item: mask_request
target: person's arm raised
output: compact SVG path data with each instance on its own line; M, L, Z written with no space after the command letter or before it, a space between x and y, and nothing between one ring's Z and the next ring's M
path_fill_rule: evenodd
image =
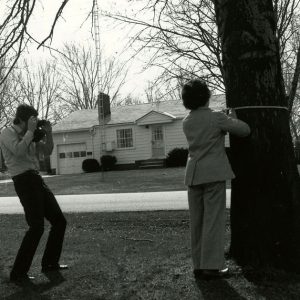
M225 114L221 112L217 113L217 122L218 126L221 130L240 137L245 137L249 135L251 131L250 128L247 123L244 122L236 118L235 110L231 110L233 111L228 115Z

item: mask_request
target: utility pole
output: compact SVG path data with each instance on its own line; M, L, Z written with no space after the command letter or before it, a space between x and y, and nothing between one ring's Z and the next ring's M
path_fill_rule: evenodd
M102 90L100 85L101 79L101 58L100 39L100 35L99 14L99 10L98 1L96 0L92 0L94 1L93 18L94 38L96 54L97 66L97 77L96 94L98 102L98 116L99 120L100 140L100 159L103 154L104 154L105 148L105 128L104 101L104 94ZM103 169L102 171L102 179L103 177Z

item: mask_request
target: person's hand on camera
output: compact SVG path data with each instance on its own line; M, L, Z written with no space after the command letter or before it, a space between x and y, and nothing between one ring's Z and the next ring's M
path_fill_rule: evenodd
M31 116L28 120L27 126L28 130L32 132L32 134L35 130L37 126L37 118L35 116Z
M231 108L233 109L230 109L230 111L228 115L229 117L234 118L236 119L237 117L235 109Z

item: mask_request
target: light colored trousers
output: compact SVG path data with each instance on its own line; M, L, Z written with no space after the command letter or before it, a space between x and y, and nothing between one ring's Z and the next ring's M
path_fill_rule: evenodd
M220 269L224 268L224 251L225 229L226 189L226 181L215 182L191 186L188 187L188 197L190 217L191 243L193 265L195 269Z

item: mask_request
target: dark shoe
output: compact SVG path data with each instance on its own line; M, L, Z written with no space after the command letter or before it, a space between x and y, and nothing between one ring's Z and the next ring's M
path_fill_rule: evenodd
M10 277L10 282L12 282L16 284L21 285L29 284L32 282L30 281L36 278L32 276L30 276L26 275L28 274L21 275L17 275L11 274Z
M44 273L54 271L59 271L68 269L68 265L62 265L58 264L56 265L52 265L42 266L42 272Z
M203 272L203 270L201 269L194 269L193 273L195 278L198 278L202 276Z
M211 280L228 278L229 276L229 269L227 268L225 268L221 270L200 270L201 272L197 271L195 275L195 271L197 270L194 270L194 272L195 278L200 279L207 280ZM197 273L197 277L196 275Z

